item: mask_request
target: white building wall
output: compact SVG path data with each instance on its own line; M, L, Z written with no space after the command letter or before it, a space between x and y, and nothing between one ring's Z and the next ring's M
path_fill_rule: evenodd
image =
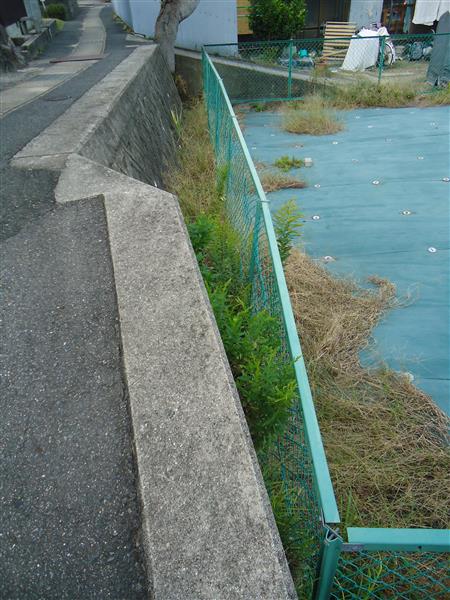
M203 44L226 43L237 43L237 10L235 0L201 0L194 13L180 24L176 43L177 47L200 50ZM123 19L130 23L134 31L152 37L154 33L154 28L160 7L160 0L113 0L114 7L118 15L117 6L128 1L131 15L131 22L120 15Z
M356 24L358 29L364 26L379 22L381 19L383 4L383 0L352 0L350 10L349 21Z
M129 0L112 0L114 11L119 17L129 25L132 26L132 20L131 13L130 4Z
M34 20L36 24L36 27L40 30L42 23L42 16L40 8L39 1L37 0L24 0L25 8L28 16Z

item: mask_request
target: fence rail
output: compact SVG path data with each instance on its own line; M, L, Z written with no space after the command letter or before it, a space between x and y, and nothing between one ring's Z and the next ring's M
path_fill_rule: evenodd
M247 102L300 99L311 87L341 85L356 81L410 86L428 91L434 88L428 84L439 84L439 77L433 79L434 75L428 69L436 40L448 39L450 34L397 34L388 36L323 38L313 38L260 42L248 42L205 46L224 80L232 101ZM229 70L233 65L242 67L240 75Z
M295 323L268 203L223 82L205 48L202 56L204 89L209 129L219 171L226 167L227 176L225 201L227 217L240 236L242 270L251 287L254 310L268 310L279 322L281 350L294 368L298 387L298 400L292 408L290 420L284 434L276 443L267 457L259 457L276 467L288 493L289 511L296 517L298 542L304 550L300 580L297 584L299 597L323 600L330 598L443 598L450 590L444 564L450 550L449 531L415 530L387 530L352 528L348 530L348 543L335 531L340 519Z

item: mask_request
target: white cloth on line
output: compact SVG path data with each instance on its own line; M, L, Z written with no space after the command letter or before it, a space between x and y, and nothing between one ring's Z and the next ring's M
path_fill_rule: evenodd
M413 22L415 24L420 24L429 26L433 25L434 21L439 21L440 18L445 12L450 11L450 0L416 0Z

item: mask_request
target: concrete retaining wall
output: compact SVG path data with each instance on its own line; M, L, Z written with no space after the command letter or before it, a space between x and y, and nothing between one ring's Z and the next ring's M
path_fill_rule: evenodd
M76 202L103 196L118 304L123 362L127 383L142 508L142 528L152 600L288 600L296 596L239 399L179 207L175 197L141 181L161 181L168 164L174 159L175 144L169 112L180 109L179 98L157 47L140 48L13 158L15 167L53 169L61 174L55 194L57 202Z
M231 99L256 100L264 95L269 98L286 98L288 91L288 82L287 71L273 67L257 66L251 63L239 62L228 58L212 56L215 67L223 80L228 93ZM176 71L185 81L189 92L193 97L202 92L202 75L201 54L183 49L176 49ZM292 81L292 97L301 96L312 89L313 83L309 80L310 74L294 73Z

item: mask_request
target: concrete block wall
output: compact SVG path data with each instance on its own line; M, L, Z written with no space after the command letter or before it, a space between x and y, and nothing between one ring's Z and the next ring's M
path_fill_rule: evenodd
M103 119L96 128L94 134L89 137L80 152L84 156L137 179L158 187L162 187L164 174L173 164L175 152L174 121L181 113L181 103L173 79L157 46L153 46L151 60L144 59L137 75L132 78L123 93L118 94L108 118ZM123 66L118 70L119 78L124 75Z

